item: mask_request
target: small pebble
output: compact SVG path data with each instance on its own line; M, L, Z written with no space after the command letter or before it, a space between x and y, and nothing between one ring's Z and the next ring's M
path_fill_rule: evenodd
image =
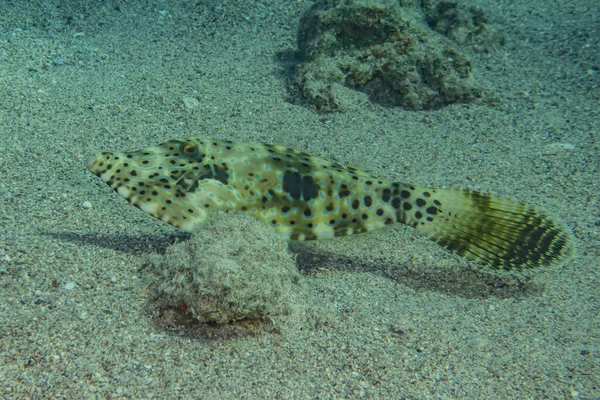
M198 100L196 98L187 96L185 98L184 96L182 100L186 109L194 109L200 106L200 104Z
M87 209L91 209L92 207L92 206L91 202L88 201L84 201L82 204L82 208Z
M558 154L562 152L566 152L570 151L575 150L576 146L570 143L553 143L546 145L543 150L544 155L554 155Z

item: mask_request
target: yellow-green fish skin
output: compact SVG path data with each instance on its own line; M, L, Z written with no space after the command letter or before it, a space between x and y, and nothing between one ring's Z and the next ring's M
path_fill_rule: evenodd
M134 205L151 215L190 233L205 220L220 211L237 211L255 217L279 233L283 238L295 240L314 240L370 231L397 222L407 224L449 250L485 265L508 271L523 271L563 263L572 253L572 236L569 230L538 208L503 198L468 190L437 189L387 181L352 168L320 159L305 153L281 146L216 140L208 137L176 138L159 145L133 152L104 152L86 160L86 167Z

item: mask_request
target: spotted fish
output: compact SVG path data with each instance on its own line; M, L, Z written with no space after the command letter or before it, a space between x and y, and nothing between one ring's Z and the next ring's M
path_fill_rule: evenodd
M563 263L572 252L572 236L569 230L538 208L476 191L430 188L409 184L391 182L334 162L329 162L289 148L276 145L230 142L204 137L174 139L161 144L134 152L103 152L86 160L86 167L132 204L149 214L189 233L208 218L220 211L238 211L256 218L279 233L284 238L294 240L314 240L365 232L398 222L411 226L428 238L451 251L492 268L507 271L524 271Z

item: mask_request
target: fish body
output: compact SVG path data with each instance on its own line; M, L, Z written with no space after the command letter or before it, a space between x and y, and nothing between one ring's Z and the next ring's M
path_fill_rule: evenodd
M283 238L294 240L315 240L366 232L398 222L408 225L447 249L487 266L508 271L522 271L554 265L565 261L572 252L572 236L569 230L538 208L508 199L469 190L430 188L384 180L359 170L278 145L232 142L203 137L176 138L158 145L132 152L103 152L86 160L86 167L132 204L149 214L187 232L191 232L208 218L222 211L236 211L252 216L273 229Z

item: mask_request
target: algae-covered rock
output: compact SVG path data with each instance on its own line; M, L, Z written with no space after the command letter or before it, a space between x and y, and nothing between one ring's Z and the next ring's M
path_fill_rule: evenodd
M170 246L164 255L152 255L145 260L143 268L149 295L156 309L176 309L192 315L197 321L224 324L241 320L263 320L276 315L289 314L306 303L306 291L292 255L287 248L287 244L278 237L275 232L251 217L227 214L211 218L194 233L190 240Z
M482 95L482 89L471 78L472 63L457 43L427 25L424 10L414 2L402 1L403 7L396 0L320 0L307 10L301 19L298 34L298 48L302 63L297 70L295 82L302 95L320 111L343 109L348 100L348 89L358 90L368 95L370 99L381 104L401 106L413 110L438 108L451 103L469 101ZM428 1L430 21L436 22L436 27L442 28L444 11L452 7L437 6ZM484 25L484 15L468 20L475 21L479 30ZM457 30L448 28L446 34Z
M479 52L485 52L489 51L496 45L503 45L506 39L505 36L490 27L488 19L484 11L478 7L456 1L444 0L422 0L421 6L426 17L427 24L433 29L456 42L461 44L470 45L473 50Z

